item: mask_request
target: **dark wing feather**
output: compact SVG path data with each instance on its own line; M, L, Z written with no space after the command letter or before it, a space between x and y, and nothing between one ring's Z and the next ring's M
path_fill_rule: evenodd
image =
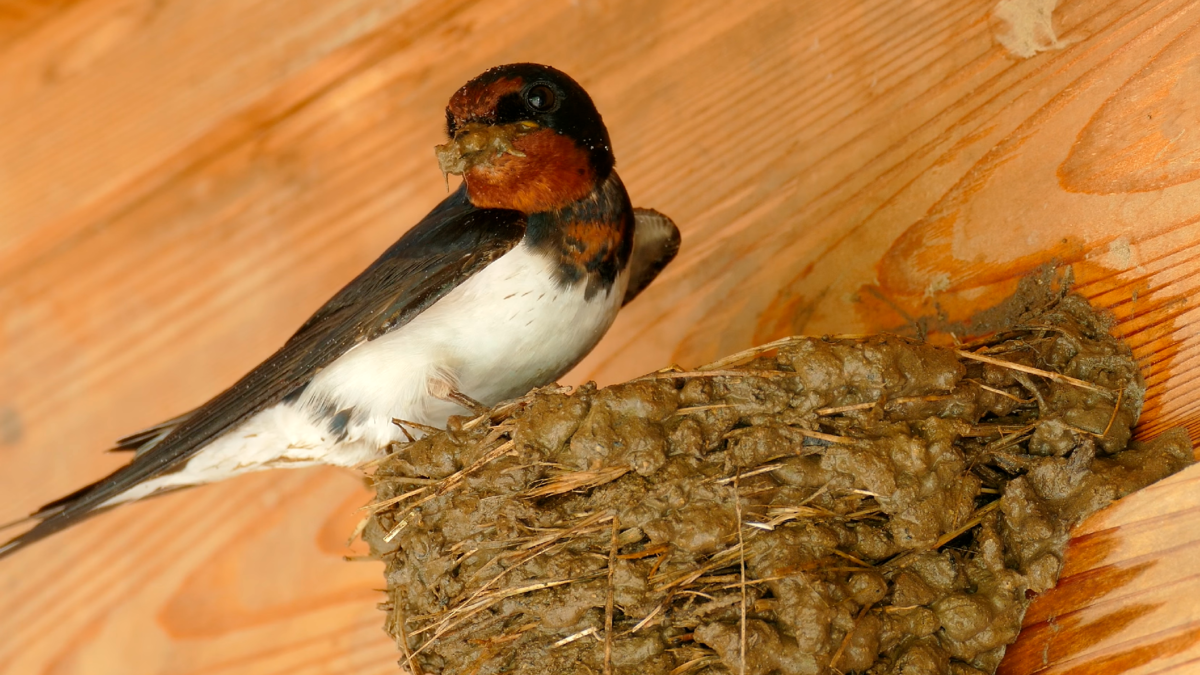
M305 386L320 370L357 344L399 328L459 284L517 245L525 234L525 216L515 211L473 208L462 187L444 201L362 273L319 309L277 352L229 388L187 416L170 421L179 423L163 437L157 437L169 422L131 437L130 442L151 443L152 447L139 449L133 462L85 489L52 503L35 514L46 520L0 548L0 557L84 519L105 502L141 482L176 469L202 447L245 420Z
M118 440L116 444L109 452L118 452L131 451L135 453L135 457L140 456L154 447L157 443L165 438L178 426L197 411L193 410L145 429Z
M634 243L630 261L630 274L623 305L627 304L645 289L674 258L678 252L681 241L679 230L670 218L652 209L634 208L635 224Z

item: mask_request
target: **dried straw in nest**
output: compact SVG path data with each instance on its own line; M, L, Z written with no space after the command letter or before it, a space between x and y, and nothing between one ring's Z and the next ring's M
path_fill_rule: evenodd
M949 350L894 336L794 337L759 347L692 371L666 370L613 387L545 388L474 419L453 419L450 429L398 447L375 471L378 499L363 527L374 554L387 562L387 631L396 638L403 665L414 673L611 673L665 674L991 673L1019 629L1029 595L1055 584L1070 526L1111 500L1177 471L1192 461L1187 435L1171 432L1148 444L1129 443L1144 390L1132 356L1080 297L1068 296L990 337Z

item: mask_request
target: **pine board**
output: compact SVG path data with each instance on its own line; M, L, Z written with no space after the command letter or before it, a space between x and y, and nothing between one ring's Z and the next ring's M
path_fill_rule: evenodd
M114 439L203 402L271 352L304 318L446 194L431 150L441 139L445 100L463 81L490 65L527 59L557 65L583 82L604 114L633 201L672 214L685 233L682 255L566 381L615 382L673 362L691 366L781 335L881 331L936 313L956 321L1012 292L1017 279L1051 260L1072 265L1082 292L1112 311L1142 364L1151 392L1139 433L1149 437L1178 424L1200 438L1200 137L1197 133L1200 3L1184 1L991 0L719 1L219 0L4 0L0 12L0 520L15 517L112 469L123 460L100 452ZM318 674L397 673L395 649L381 632L379 564L343 562L344 542L369 494L355 476L332 469L263 474L126 507L0 564L0 673ZM1060 588L1038 600L1004 667L1008 673L1200 672L1200 555L1200 473L1194 469L1132 497L1078 528Z

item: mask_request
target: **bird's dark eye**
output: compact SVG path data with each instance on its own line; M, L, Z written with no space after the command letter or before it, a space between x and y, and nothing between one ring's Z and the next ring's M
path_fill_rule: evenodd
M538 84L529 88L524 95L525 103L532 111L540 113L550 112L557 107L558 100L554 90L547 85L543 84Z

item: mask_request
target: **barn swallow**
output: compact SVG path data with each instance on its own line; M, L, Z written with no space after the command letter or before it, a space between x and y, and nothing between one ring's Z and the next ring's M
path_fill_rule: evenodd
M119 504L263 469L328 464L353 467L378 457L407 434L394 419L441 427L451 415L495 404L556 380L589 353L611 325L619 309L642 291L673 258L681 242L675 224L657 212L634 208L616 171L608 132L587 92L557 69L535 64L512 64L491 69L468 82L451 97L446 113L448 142L435 150L442 171L463 176L459 187L314 314L277 352L221 393L197 409L119 441L117 449L134 451L132 462L103 479L47 505L22 521L37 524L0 547L1 557Z

